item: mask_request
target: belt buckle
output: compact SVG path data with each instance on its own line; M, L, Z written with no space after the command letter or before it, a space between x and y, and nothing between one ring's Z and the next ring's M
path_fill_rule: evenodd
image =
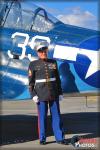
M46 82L49 82L50 80L51 79L46 79Z

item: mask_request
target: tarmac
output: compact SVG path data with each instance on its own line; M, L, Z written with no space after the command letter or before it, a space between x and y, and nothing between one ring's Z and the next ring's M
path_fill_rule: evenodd
M95 96L91 96L85 97L86 96L78 97L66 97L65 95L64 100L60 101L60 105L61 117L63 124L64 131L65 135L65 139L67 140L68 144L66 145L57 144L54 137L51 125L51 118L50 113L48 110L47 127L47 144L45 145L41 145L39 144L38 133L37 123L38 119L37 114L37 107L35 103L31 100L8 101L4 100L5 101L0 101L0 109L1 107L0 116L1 131L0 142L0 149L3 150L15 150L19 149L20 150L24 150L51 149L69 150L80 149L100 149L99 144L100 139L99 126L99 119L100 115L99 106L99 97Z

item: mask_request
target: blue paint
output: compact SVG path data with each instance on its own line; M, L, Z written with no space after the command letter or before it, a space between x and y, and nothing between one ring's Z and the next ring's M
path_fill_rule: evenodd
M91 65L91 60L87 57L83 55L78 54L76 62L74 65L76 71L78 75L83 81L89 85L94 86L92 87L100 88L100 81L99 83L100 79L100 70L99 70L87 78L85 79L86 74L90 65ZM94 37L92 38L91 38L85 41L80 44L80 48L83 48L88 50L99 51L100 47L99 41L100 43L100 37Z
M3 55L2 60L2 65L0 68L0 80L1 88L0 99L5 100L24 100L30 98L30 96L28 88L28 83L26 84L24 80L28 79L28 69L29 61L26 60L26 58L22 60L14 59L9 58L8 54L8 50L15 53L19 55L22 53L22 49L18 47L18 43L13 43L13 39L10 37L16 32L24 33L29 35L29 42L31 41L33 37L37 35L41 36L45 36L50 38L51 42L50 44L55 46L56 44L66 46L70 46L79 48L90 49L96 52L99 48L100 49L98 40L97 36L100 35L100 32L98 31L82 28L70 25L66 25L59 21L59 20L54 23L54 27L50 30L46 32L39 32L20 28L9 26L9 28L5 27L0 27L0 54L2 54ZM96 92L98 91L100 87L99 80L100 75L100 71L97 72L93 74L93 75L86 79L85 78L86 73L91 62L89 58L86 56L78 54L77 57L76 61L70 61L58 59L57 60L62 87L64 93L79 93L83 92L87 93L88 91L91 92ZM26 57L29 53L30 54L34 57L38 57L34 49L33 51L28 44L26 47ZM53 58L54 49L48 53L48 58ZM27 11L33 10L34 6L30 5L32 7L27 7L28 9ZM17 76L17 77L21 76L22 78L23 79L17 78L13 78ZM22 36L19 40L23 40ZM14 63L15 67L10 63ZM3 64L3 61L5 61L5 64ZM19 61L19 67L17 64ZM27 2L27 4L30 3L31 2ZM24 0L23 3L25 3L26 4ZM23 4L23 8L24 10L24 6Z

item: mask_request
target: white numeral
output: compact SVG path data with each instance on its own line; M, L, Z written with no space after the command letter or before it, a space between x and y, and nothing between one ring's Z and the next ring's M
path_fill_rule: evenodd
M20 36L25 37L25 39L24 43L20 43L19 42L18 47L22 48L22 52L20 57L19 55L19 59L21 59L25 58L26 48L27 43L28 44L29 39L29 35L28 34L16 32L17 33L12 34L12 37L10 37L14 39L16 36ZM13 55L11 54L11 50L8 50L8 54L10 58L13 58Z
M20 56L19 55L19 59L21 59L25 58L26 54L25 56L26 50L26 46L29 45L33 51L35 45L35 41L36 39L43 40L47 41L49 45L50 43L50 38L49 37L41 36L35 35L37 36L32 37L32 39L30 43L29 42L29 35L25 33L21 33L17 32L13 34L12 34L11 38L13 39L17 37L15 36L20 36L25 37L25 39L23 43L18 43L18 47L22 48L22 52ZM13 53L12 55L11 50L8 50L8 56L11 58L13 58ZM31 54L28 54L28 57L30 61L31 59Z

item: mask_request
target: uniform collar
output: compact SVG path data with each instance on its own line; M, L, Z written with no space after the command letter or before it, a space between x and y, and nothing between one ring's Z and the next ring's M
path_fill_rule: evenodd
M40 59L38 60L44 61L48 61L48 58L44 59Z

